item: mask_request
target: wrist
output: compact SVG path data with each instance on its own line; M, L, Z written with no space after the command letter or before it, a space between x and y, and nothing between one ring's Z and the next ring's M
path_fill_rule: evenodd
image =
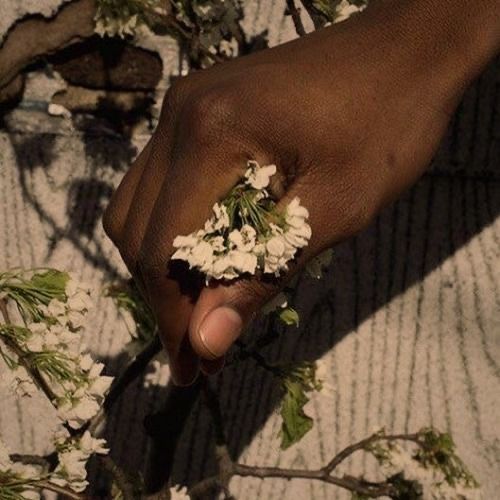
M448 80L451 85L463 87L469 84L500 49L500 0L418 0L382 0L381 8L394 11L396 29L406 40L410 49L417 58L416 63L427 64L431 70L436 71L437 76ZM420 53L422 58L418 60Z

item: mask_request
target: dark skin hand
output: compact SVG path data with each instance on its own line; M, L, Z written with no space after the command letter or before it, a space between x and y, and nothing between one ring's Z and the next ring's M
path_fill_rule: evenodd
M221 368L224 354L256 312L314 255L363 229L383 206L395 199L424 172L440 142L451 115L466 87L500 48L500 0L378 0L364 12L340 24L320 30L289 43L200 71L179 80L167 93L157 131L122 180L104 216L104 226L142 290L157 318L163 343L168 352L175 383L190 384L200 369L209 374ZM288 276L272 284L254 278L202 288L194 299L168 267L174 237L199 229L210 215L213 203L223 198L244 173L247 159L255 159L262 165L273 163L279 168L272 187L283 207L296 195L310 212L311 242L295 261Z

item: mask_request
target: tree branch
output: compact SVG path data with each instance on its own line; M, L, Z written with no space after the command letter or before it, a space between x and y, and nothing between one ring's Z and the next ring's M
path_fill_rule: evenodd
M287 8L287 12L291 17L296 31L299 36L303 36L306 35L306 32L302 22L300 14L300 10L295 4L294 0L286 0Z
M213 421L216 445L216 456L219 467L218 474L202 480L190 488L189 492L190 498L205 498L208 493L222 490L229 496L228 485L231 477L236 476L246 477L294 479L299 478L322 481L371 498L395 495L397 490L390 482L372 482L364 479L347 475L335 476L331 474L343 461L354 453L363 450L368 451L370 446L376 442L383 441L411 441L417 444L421 445L420 433L386 435L380 432L374 434L352 445L346 447L333 457L327 464L320 468L311 470L274 467L251 466L234 462L231 458L226 441L222 414L218 396L206 379L203 387L205 400Z

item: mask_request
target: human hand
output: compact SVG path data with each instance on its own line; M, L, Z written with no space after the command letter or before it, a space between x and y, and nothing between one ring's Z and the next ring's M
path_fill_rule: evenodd
M161 118L152 139L124 177L105 214L104 226L155 313L163 342L169 354L173 379L182 384L193 382L201 358L201 369L208 374L220 368L223 356L251 318L312 256L363 229L385 203L389 203L421 175L435 152L457 100L486 57L469 50L466 62L460 50L470 41L458 30L456 47L436 48L436 36L444 36L439 25L419 33L414 27L425 20L426 10L416 8L420 2L397 3L388 11L389 0L337 26L330 27L287 44L194 73L174 84L165 97ZM174 237L201 228L215 202L224 197L244 173L248 159L255 159L262 165L273 163L279 168L271 188L283 207L297 195L310 213L311 239L284 278L269 283L255 277L206 287L194 282L195 296L186 292L186 277L179 279L168 265ZM446 26L447 42L455 31Z

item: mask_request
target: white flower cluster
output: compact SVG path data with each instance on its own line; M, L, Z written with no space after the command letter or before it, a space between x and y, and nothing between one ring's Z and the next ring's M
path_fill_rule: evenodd
M52 299L46 306L42 305L37 307L43 315L43 320L26 324L27 337L20 344L24 352L31 355L33 359L44 358L49 370L39 369L57 399L55 403L58 409L58 416L75 430L97 413L114 377L100 375L105 365L94 361L85 346L81 344L79 331L84 324L85 315L93 306L89 288L77 282L73 277L67 281L64 292L65 300ZM37 390L31 378L22 366L17 366L8 376L10 387L20 396L32 395ZM53 375L53 367L58 363L57 376Z
M76 492L81 492L85 490L89 483L86 479L87 475L86 465L89 458L94 454L108 454L110 450L105 447L106 443L104 439L93 438L87 430L80 439L56 438L55 444L58 455L58 465L52 474L50 479L52 483L64 487L68 486Z
M287 206L284 213L279 212L274 201L267 190L271 176L276 173L276 165L260 166L256 161L249 161L244 180L233 189L227 198L213 206L213 216L205 223L204 228L185 236L177 236L172 243L176 250L171 259L186 261L189 265L206 275L207 280L231 280L243 274L255 274L258 270L277 276L288 269L288 262L295 257L297 251L307 245L311 236L311 229L307 221L309 215L307 209L300 205L300 200L296 197Z
M425 467L413 458L413 453L407 449L397 445L393 445L388 450L390 457L389 461L384 461L382 465L384 475L388 477L403 471L405 479L409 480L416 481L422 486L423 494L421 498L431 500L481 500L482 496L480 489L468 487L458 481L454 486L449 485L445 480L444 475L439 471L434 468L429 467Z
M89 354L84 354L76 358L76 371L79 371L81 376L79 383L71 382L64 385L64 394L57 394L61 397L58 401L58 416L72 428L77 429L81 427L84 423L95 415L99 410L106 394L113 380L113 377L100 375L105 365L102 363L95 362Z

